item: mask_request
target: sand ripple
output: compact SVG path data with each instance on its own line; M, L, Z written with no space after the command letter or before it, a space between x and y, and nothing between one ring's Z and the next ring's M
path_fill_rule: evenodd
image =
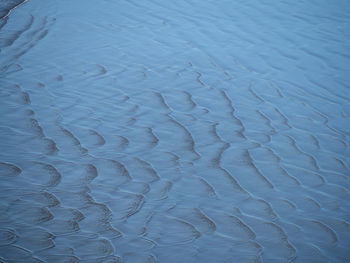
M270 1L158 1L56 1L29 0L0 21L0 180L0 262L301 262L347 262L350 257L349 181L350 171L350 101L348 68L350 61L348 50L350 39L347 29L350 22L350 5L345 1L311 1L294 3Z

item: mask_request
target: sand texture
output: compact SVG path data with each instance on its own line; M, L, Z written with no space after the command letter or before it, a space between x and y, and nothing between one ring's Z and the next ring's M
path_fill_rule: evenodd
M30 0L10 12L8 16L0 21L0 262L163 262L167 263L216 262L350 262L350 85L350 2L346 0L303 0L299 1L251 0L222 1L198 0L126 0L71 0L49 1Z

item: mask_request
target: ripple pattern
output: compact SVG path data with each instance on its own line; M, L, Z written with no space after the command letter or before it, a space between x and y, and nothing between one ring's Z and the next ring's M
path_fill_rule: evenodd
M350 258L350 207L348 201L350 197L350 97L348 68L350 64L349 43L350 6L347 1L314 0L293 2L281 1L210 1L179 0L174 2L153 0L141 1L47 1L31 0L0 20L0 202L0 262L347 262Z

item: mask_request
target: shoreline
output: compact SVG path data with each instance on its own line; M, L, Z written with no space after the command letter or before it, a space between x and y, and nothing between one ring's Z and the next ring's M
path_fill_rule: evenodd
M5 19L9 16L12 11L21 5L28 1L29 0L22 0L24 1L19 1L19 3L15 4L10 7L11 6L4 8L4 12L3 12L4 14L2 15L2 11L0 11L0 19Z

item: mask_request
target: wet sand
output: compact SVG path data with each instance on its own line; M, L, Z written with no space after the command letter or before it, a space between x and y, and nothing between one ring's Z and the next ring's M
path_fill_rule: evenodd
M346 1L302 1L297 3L284 1L177 1L173 3L156 0L138 1L48 1L30 0L11 12L7 18L0 20L0 262L346 262L350 260L350 208L349 201L350 133L349 44L350 4Z

